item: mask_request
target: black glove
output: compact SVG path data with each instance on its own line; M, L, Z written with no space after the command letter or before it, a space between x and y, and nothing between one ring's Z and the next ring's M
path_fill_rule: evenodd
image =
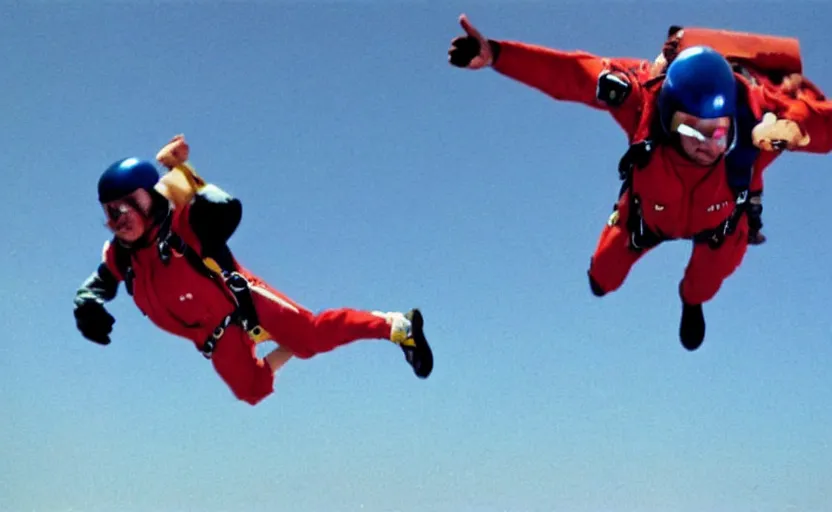
M469 66L474 58L480 55L481 48L479 40L472 36L458 36L451 41L451 47L448 51L450 63L455 66L465 68ZM492 55L492 63L496 61L500 50L499 43L490 40L488 41Z
M108 345L111 341L109 335L115 322L115 318L109 314L103 305L97 301L93 300L88 300L82 302L76 306L74 312L77 328L85 338L101 345Z

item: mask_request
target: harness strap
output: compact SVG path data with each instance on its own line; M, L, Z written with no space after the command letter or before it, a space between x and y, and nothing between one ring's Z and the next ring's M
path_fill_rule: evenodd
M269 334L261 327L251 294L250 282L243 275L234 270L223 268L213 257L201 258L180 236L169 230L160 245L160 256L163 262L169 261L169 254L167 261L164 254L169 253L172 246L186 258L192 266L211 279L221 278L226 290L230 292L235 304L235 311L224 319L200 350L205 357L210 359L217 343L231 323L239 325L256 344L269 338Z
M235 312L225 317L217 327L213 330L211 335L204 341L202 346L198 348L202 354L207 359L211 359L216 346L220 339L224 336L226 328L230 325L235 322Z
M649 163L654 147L652 140L645 140L631 145L620 161L618 169L620 179L623 181L619 197L629 190L629 213L627 217L626 225L630 234L629 245L630 249L637 252L653 248L667 238L656 233L647 227L644 220L639 196L634 193L632 186L633 177L635 170L643 168Z
M232 324L240 325L242 329L246 331L249 337L256 343L269 339L269 333L260 326L258 316L252 299L250 283L243 275L237 272L225 272L224 282L233 295L237 304L236 308L231 314L226 316L205 341L200 349L203 356L210 360L219 341L223 336L228 326Z
M135 244L127 245L114 237L111 243L114 247L115 261L116 266L122 274L126 290L128 295L132 296L134 289L133 285L135 276L132 265L132 253L135 248ZM170 233L170 226L172 221L173 211L169 209L159 225L160 238L165 239L165 233ZM169 259L170 255L169 251L163 256L164 251L161 242L157 245L160 255L166 264ZM138 210L138 205L129 197L125 200L134 202L134 208Z

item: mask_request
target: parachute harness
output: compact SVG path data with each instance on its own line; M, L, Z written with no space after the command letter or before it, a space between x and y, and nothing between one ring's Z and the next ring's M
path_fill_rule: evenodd
M256 344L271 338L270 334L261 326L252 297L251 285L247 278L235 270L224 269L214 258L208 257L203 258L178 235L171 230L172 211L161 223L156 246L159 257L163 264L168 264L174 252L184 257L188 263L206 277L215 282L220 279L225 290L229 291L236 309L221 321L198 349L206 359L211 359L219 341L224 335L228 327L233 324L239 325ZM116 255L122 254L120 265L124 268L125 284L128 294L133 295L133 281L135 277L130 260L129 251L118 251Z

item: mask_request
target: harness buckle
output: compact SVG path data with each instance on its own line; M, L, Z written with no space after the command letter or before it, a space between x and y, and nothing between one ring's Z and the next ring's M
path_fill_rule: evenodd
M209 337L204 341L200 351L206 359L211 359L218 343L225 333L227 327L234 321L233 314L225 317L221 323L214 329Z

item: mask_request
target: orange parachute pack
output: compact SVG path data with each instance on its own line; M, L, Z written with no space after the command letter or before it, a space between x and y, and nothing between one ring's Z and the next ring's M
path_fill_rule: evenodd
M656 62L663 67L674 59L679 52L692 46L703 45L710 46L720 53L735 67L735 71L741 74L753 84L758 84L777 94L783 94L793 98L813 102L825 101L826 97L820 88L803 76L803 66L799 40L795 38L709 28L671 26L662 51Z

